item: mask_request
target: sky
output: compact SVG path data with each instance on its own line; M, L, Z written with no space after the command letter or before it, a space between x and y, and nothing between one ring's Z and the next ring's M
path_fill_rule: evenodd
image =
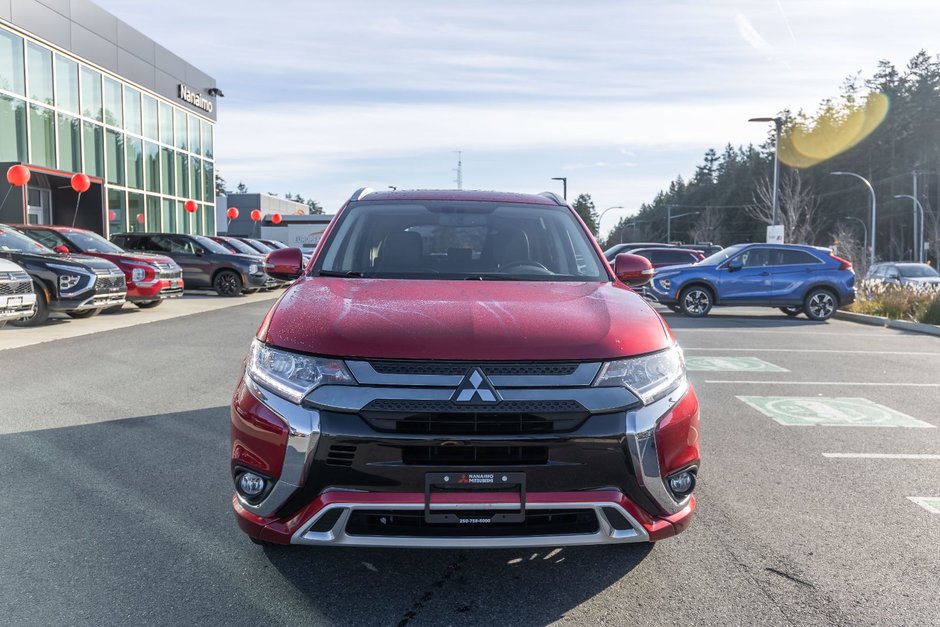
M241 181L253 192L292 193L315 199L331 214L358 188L456 189L459 155L463 188L524 192L563 191L558 177L567 177L568 200L590 193L598 212L603 214L602 235L679 176L690 177L707 149L766 142L772 125L746 122L750 117L770 117L785 109L812 111L850 75L871 76L881 58L901 67L920 49L939 54L940 3L935 0L773 0L637 1L475 0L461 3L412 0L278 1L96 0L100 5L215 78L225 97L219 101L216 140L217 170L232 189Z

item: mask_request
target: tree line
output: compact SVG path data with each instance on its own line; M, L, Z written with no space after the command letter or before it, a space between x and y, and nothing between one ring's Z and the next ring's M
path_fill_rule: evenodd
M322 205L315 200L305 198L298 194L293 194L289 192L283 195L285 199L307 205L307 215L319 215L325 213ZM228 195L234 193L248 193L248 188L243 182L239 182L234 191L228 189L226 181L217 173L215 179L216 195ZM276 193L268 192L267 195L277 197L281 196Z

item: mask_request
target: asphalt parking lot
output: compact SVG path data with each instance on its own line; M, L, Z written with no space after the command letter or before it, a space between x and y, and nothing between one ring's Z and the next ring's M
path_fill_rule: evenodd
M228 467L228 404L248 342L271 302L246 302L236 306L0 350L0 468L4 486L0 516L0 616L10 625L85 624L218 624L481 625L508 624L935 625L940 618L940 415L940 338L832 320L819 324L761 309L718 310L696 321L663 311L685 351L702 409L702 465L696 516L688 532L652 546L629 545L538 550L462 551L264 548L251 544L236 527L231 512Z

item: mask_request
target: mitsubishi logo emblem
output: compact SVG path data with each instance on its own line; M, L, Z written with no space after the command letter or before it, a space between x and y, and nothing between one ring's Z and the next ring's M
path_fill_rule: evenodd
M488 403L498 403L500 399L496 391L488 380L479 368L473 368L465 377L455 391L454 395L451 400L456 403L471 403L475 402Z

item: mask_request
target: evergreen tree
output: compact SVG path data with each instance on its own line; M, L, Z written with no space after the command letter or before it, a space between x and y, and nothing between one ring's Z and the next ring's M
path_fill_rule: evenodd
M598 216L592 199L590 194L583 193L579 195L575 201L573 207L592 233L597 237L598 231Z

